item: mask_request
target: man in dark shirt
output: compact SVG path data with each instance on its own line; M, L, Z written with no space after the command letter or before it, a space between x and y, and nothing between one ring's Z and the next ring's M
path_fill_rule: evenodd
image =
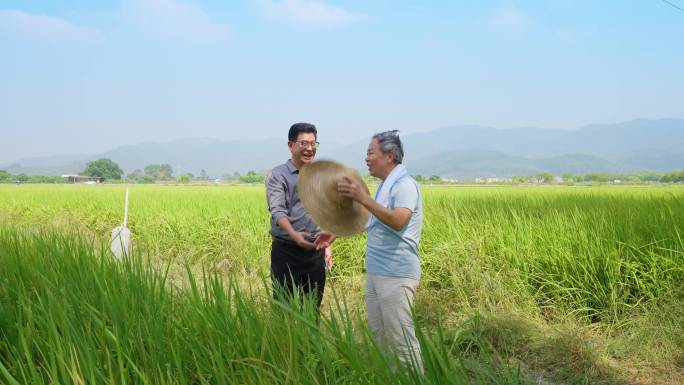
M313 246L317 235L323 234L306 211L298 196L297 185L299 170L303 166L313 161L318 147L316 126L308 123L296 123L290 127L288 135L288 147L292 156L287 162L272 169L266 179L266 194L268 206L271 216L271 226L270 233L272 237L271 264L271 274L274 287L274 295L277 299L279 293L291 295L297 290L304 295L313 295L318 308L322 301L326 277L326 256L330 256L329 244L335 240L327 233L326 242L318 242Z

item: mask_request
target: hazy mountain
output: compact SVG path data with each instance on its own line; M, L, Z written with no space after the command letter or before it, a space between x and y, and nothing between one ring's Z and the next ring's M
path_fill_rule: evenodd
M684 153L684 119L667 119L653 120L639 119L611 125L590 125L574 130L558 130L535 128L523 128L501 129L479 126L446 127L422 134L411 135L411 140L406 144L421 154L427 151L438 152L460 149L472 149L476 148L527 157L547 157L570 153L594 155L621 161L635 154L643 155L664 152L669 155Z
M406 152L405 162L412 173L427 175L438 174L446 177L467 178L479 176L510 176L516 174L530 174L546 171L559 175L564 172L583 173L594 171L624 172L642 170L659 170L664 171L684 168L684 119L668 119L652 120L640 119L611 125L590 125L574 130L558 130L538 128L523 128L501 129L479 126L446 127L430 131L403 136ZM216 178L227 172L255 170L266 170L287 159L289 155L284 139L272 139L257 141L226 141L191 138L166 142L150 142L116 148L110 151L92 156L80 156L68 155L20 160L0 167L12 173L55 175L82 171L87 161L103 157L114 159L127 173L151 163L170 163L175 173L190 172L197 174L203 169ZM318 158L336 159L365 171L364 158L370 136L348 145L326 142L322 132Z
M284 162L290 156L286 140L272 139L257 141L223 141L205 138L190 138L166 142L146 142L135 145L122 146L100 154L83 157L79 162L59 163L63 159L71 159L66 156L55 156L52 167L48 158L23 159L6 165L0 165L0 168L14 174L21 173L40 175L57 175L82 172L87 162L100 158L109 158L117 162L126 173L139 169L143 169L146 165L156 163L167 163L171 165L175 174L190 172L198 175L203 168L211 177L219 177L224 173L237 171L244 173L250 170L260 171L272 168L275 164ZM320 157L338 158L328 153L339 145L327 144L318 151Z
M31 159L24 159L10 164L0 165L0 170L4 170L14 174L25 173L29 175L40 175L53 176L67 174L74 174L82 171L85 169L86 161L77 161L64 164L48 165L42 166L31 163Z
M167 163L171 165L175 173L190 172L197 174L203 169L210 175L217 177L226 172L269 169L275 162L287 160L289 153L285 143L281 140L271 139L259 141L221 141L213 139L184 139L163 143L144 143L137 145L120 147L102 154L97 157L107 157L117 161L125 171L131 171L137 168L142 169L145 165L153 163Z
M574 174L583 174L595 171L616 172L627 171L624 167L594 156L584 155L564 155L556 157L532 159L485 150L455 150L421 158L410 164L410 173L415 174L421 174L425 176L436 175L449 178L472 179L479 177L499 177L517 175L531 175L543 172L549 172L559 176L566 172L570 172Z

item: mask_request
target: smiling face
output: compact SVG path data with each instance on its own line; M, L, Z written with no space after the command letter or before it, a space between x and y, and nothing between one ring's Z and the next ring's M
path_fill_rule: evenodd
M299 133L296 141L289 141L288 144L289 149L292 155L292 160L295 166L299 169L304 165L313 162L316 152L316 135L313 133ZM307 145L302 145L303 142Z
M369 144L365 161L368 167L370 175L377 177L384 180L394 168L396 166L393 159L394 155L390 152L384 154L381 150L377 139L373 139Z

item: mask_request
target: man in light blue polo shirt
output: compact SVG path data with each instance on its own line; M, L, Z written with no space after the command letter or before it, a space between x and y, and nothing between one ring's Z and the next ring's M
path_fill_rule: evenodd
M396 353L404 366L413 365L419 372L423 371L420 347L415 333L411 310L421 271L418 249L422 228L422 198L417 183L408 174L402 163L404 153L397 130L374 135L369 145L366 160L371 175L382 179L374 200L356 182L346 177L338 182L338 191L340 195L355 200L367 208L372 214L367 230L366 263L367 272L366 287L366 298L369 326L381 346Z

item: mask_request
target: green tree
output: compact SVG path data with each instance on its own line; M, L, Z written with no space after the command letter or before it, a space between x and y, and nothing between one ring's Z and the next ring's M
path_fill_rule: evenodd
M189 173L185 173L178 176L177 179L176 179L178 183L181 183L186 184L191 182L194 177L193 174Z
M428 180L433 183L437 182L441 182L442 180L440 176L435 175L431 175Z
M524 183L526 179L526 177L524 176L518 175L514 175L511 177L512 183L517 184Z
M668 183L679 182L684 182L684 170L680 171L673 171L665 174L660 177L660 182Z
M564 184L569 185L573 185L574 183L574 178L573 174L569 172L566 172L562 174L562 179Z
M8 182L12 180L12 174L4 170L0 170L0 183Z
M19 182L20 183L26 183L30 181L30 176L24 173L22 173L15 176L15 180Z
M662 175L661 173L648 171L641 171L643 172L639 172L635 175L642 181L647 182L651 182L658 181Z
M545 172L537 174L535 176L539 182L544 183L546 184L551 183L554 181L554 175L548 172Z
M102 158L97 160L86 163L86 168L83 173L84 175L96 177L100 177L106 179L121 179L123 172L119 165L110 159L106 158Z
M168 164L150 164L145 167L144 170L145 175L149 176L155 180L167 180L173 178L173 172L172 167Z
M414 176L413 175L414 180L418 182L425 182L425 177L419 174Z
M684 170L682 170L675 174L675 181L680 182L684 182Z
M265 180L265 175L258 174L254 171L250 170L246 175L240 176L240 181L243 183L263 183Z
M133 180L136 181L142 180L145 175L145 174L142 170L138 169L135 170L127 175L127 179Z
M596 172L592 173L591 173L584 176L584 180L586 181L601 182L608 182L609 178L609 175L605 173L601 173Z
M206 170L202 169L198 178L198 179L203 180L208 180L209 178L208 174L207 174Z
M54 183L52 177L46 176L36 175L32 175L34 176L30 176L30 183Z

